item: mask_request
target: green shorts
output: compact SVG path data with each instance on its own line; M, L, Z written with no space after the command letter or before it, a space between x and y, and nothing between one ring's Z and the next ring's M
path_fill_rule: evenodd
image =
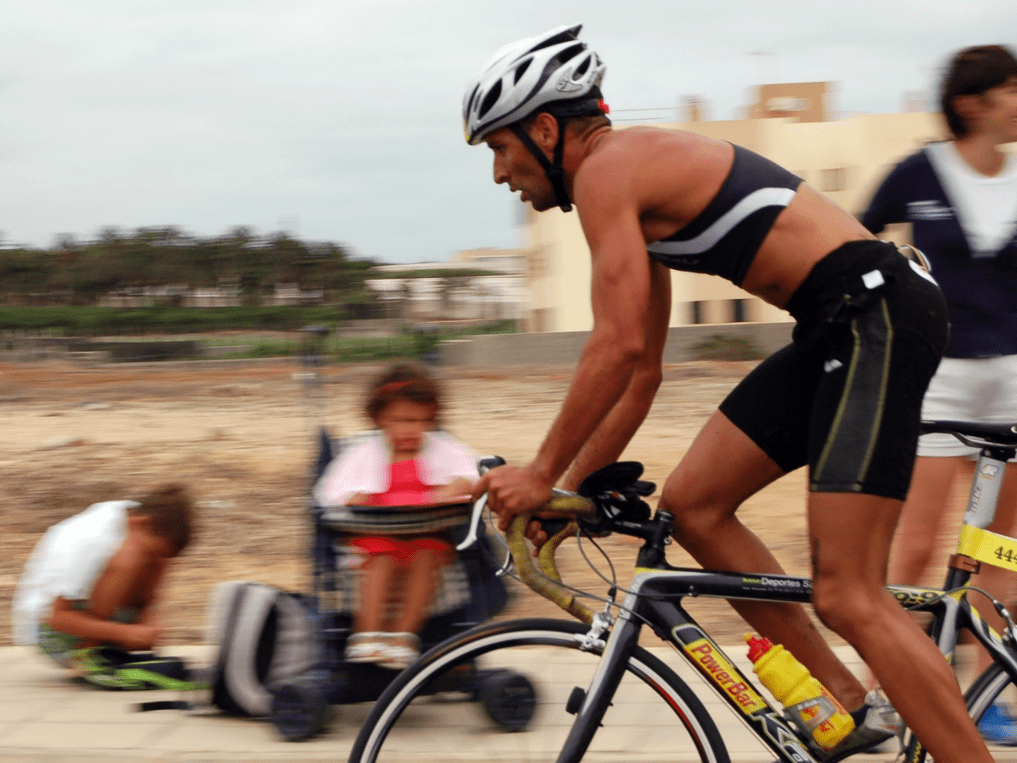
M81 638L55 630L46 623L39 623L38 628L39 638L38 645L41 651L64 667L77 668L73 654L80 651ZM140 611L135 607L129 607L116 612L109 620L120 623L132 623L137 621ZM78 611L86 611L91 607L87 601L71 601L71 608Z
M39 647L41 651L61 665L74 671L79 679L88 684L110 690L153 690L158 689L189 691L203 687L194 679L183 661L177 658L157 656L149 652L130 652L114 646L81 647L79 637L57 631L47 624L41 623L39 627ZM129 608L116 613L112 620L123 623L135 622L139 614L137 609ZM86 601L75 604L76 609L87 609Z

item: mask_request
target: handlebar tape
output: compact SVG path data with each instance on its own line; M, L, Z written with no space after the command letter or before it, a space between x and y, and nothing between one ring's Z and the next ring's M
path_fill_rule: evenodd
M593 610L576 600L575 594L564 587L555 560L555 553L563 541L578 532L578 523L573 519L566 526L549 538L539 552L540 572L536 566L526 544L525 531L531 517L526 514L515 518L508 531L507 539L513 559L523 582L542 597L547 599L583 623L590 624L594 616ZM557 495L544 506L549 510L566 512L591 518L596 515L596 506L588 499L572 495Z

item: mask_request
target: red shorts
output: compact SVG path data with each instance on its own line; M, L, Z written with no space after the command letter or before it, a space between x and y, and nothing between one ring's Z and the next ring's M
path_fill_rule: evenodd
M378 536L352 538L351 544L363 553L370 555L386 555L391 556L401 563L407 563L424 550L433 552L439 564L449 564L454 557L454 549L450 543L442 539L433 537L399 538Z

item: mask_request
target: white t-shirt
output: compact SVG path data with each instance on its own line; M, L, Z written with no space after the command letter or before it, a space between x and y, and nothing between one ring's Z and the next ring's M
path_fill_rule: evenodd
M986 176L973 169L960 155L952 141L930 144L926 149L939 179L954 208L974 257L992 257L1012 238L1017 227L1017 157L1008 155L1001 171L993 176Z
M91 505L85 510L50 527L36 545L26 564L22 577L14 593L12 609L13 637L16 644L38 644L38 623L49 616L54 601L58 596L70 601L89 599L96 581L127 536L127 509L138 504L130 501L109 501Z

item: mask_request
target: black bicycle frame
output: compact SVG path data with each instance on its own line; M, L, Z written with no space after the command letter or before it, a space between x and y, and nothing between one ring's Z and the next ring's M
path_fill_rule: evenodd
M833 763L841 757L822 753L801 739L778 710L769 703L750 678L745 676L710 636L683 607L685 597L699 597L799 603L810 603L812 594L811 579L784 575L755 575L667 567L663 569L642 570L635 576L606 646L600 666L589 687L559 761L580 760L601 721L623 675L625 663L637 643L642 625L647 624L663 640L673 645L747 725L783 760L799 763ZM911 611L932 612L936 640L946 659L952 659L960 630L969 629L1017 683L1017 659L969 603L963 589L950 594L941 590L907 586L888 586L897 600Z

